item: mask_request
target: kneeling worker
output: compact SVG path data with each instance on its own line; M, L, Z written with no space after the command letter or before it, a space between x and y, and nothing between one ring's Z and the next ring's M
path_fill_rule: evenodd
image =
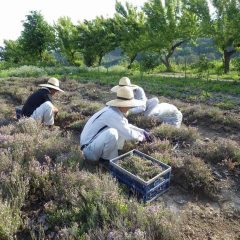
M148 102L146 111L144 113L145 116L150 117L155 117L159 119L162 123L168 124L177 127L175 128L180 128L182 121L183 116L182 114L175 105L167 103L159 103L158 99L152 99L152 101L149 100Z
M147 98L145 93L142 87L141 87L137 85L132 84L129 78L127 77L123 77L119 80L119 84L115 86L110 90L113 92L117 92L117 90L124 86L128 86L129 87L133 90L134 98L142 102L141 103L141 104L136 107L130 109L129 112L131 114L137 114L145 111L146 110L146 106Z
M106 103L107 106L102 109L96 113L89 119L84 128L81 134L80 141L81 149L83 152L86 159L92 161L99 161L109 160L114 158L118 156L118 149L122 149L125 140L136 140L141 142L146 141L150 141L150 136L145 130L129 124L125 116L127 112L130 108L139 106L142 104L141 101L134 99L134 97L132 89L128 87L121 87L117 92L117 98Z
M52 97L56 92L60 91L61 92L65 92L59 88L59 80L55 78L50 78L46 84L41 84L39 85L41 88L28 97L28 98L22 109L22 115L26 117L30 117L44 124L45 125L49 125L49 126L54 124L54 115L58 112L57 108L53 106L52 101Z

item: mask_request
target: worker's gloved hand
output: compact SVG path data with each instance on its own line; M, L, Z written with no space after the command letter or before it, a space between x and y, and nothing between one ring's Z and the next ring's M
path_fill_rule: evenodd
M153 138L151 137L150 133L144 130L143 135L144 133L145 139L145 141L149 143L153 142Z

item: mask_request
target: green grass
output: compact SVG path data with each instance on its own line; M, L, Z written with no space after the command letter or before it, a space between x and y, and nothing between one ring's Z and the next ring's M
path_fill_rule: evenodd
M102 85L106 85L110 87L118 84L119 79L123 76L128 76L134 84L141 85L147 93L172 98L178 99L185 100L198 103L199 102L215 104L217 100L216 97L220 95L226 97L226 98L230 95L234 97L240 94L240 82L222 81L208 81L191 78L184 79L184 78L163 77L159 76L151 76L147 75L142 78L137 74L122 73L108 72L95 72L83 72L79 75L67 76L67 78L75 79L83 83L89 81L97 83ZM238 106L238 104L229 106L228 104L227 108L230 109L234 108ZM57 76L60 78L62 76ZM220 108L223 106L219 106Z
M120 66L117 66L107 69L103 67L97 68L75 67L50 67L42 69L31 66L25 66L18 68L1 71L0 77L13 76L20 76L25 77L30 75L43 76L49 75L57 77L61 79L75 79L83 83L91 81L92 82L110 86L116 85L122 76L127 76L131 79L133 83L137 84L143 87L147 93L162 95L168 97L184 99L192 101L205 101L214 98L214 94L223 94L236 95L240 94L240 81L224 81L210 80L208 81L196 78L196 76L184 78L185 77L179 77L152 75L146 74L142 75L137 72L127 70ZM232 77L232 74L228 75Z

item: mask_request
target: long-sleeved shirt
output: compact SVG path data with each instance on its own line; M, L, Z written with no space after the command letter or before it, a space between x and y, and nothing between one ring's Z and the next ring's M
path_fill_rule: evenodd
M105 127L105 126L109 128L113 128L117 130L119 135L120 136L126 140L135 140L133 139L140 141L144 140L144 133L143 135L144 130L128 123L128 121L124 116L122 112L116 107L111 107L107 106L109 107L105 107L93 115L87 122L81 134L80 141L80 145L82 146L86 144L88 144L100 133L99 131Z
M131 108L129 111L129 113L133 114L137 114L145 111L146 110L146 106L147 98L143 89L144 88L142 88L138 86L137 88L133 90L134 96L135 99L140 100L142 101L142 105L137 107Z

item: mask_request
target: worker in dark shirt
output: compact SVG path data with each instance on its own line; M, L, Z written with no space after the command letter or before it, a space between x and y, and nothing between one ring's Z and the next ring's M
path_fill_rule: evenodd
M54 116L58 111L58 110L52 103L52 97L57 91L63 92L63 90L59 88L59 80L55 78L50 78L47 83L48 84L39 84L42 88L38 90L31 95L29 97L24 105L22 109L22 116L29 117L30 117L46 125L53 125L54 123Z

